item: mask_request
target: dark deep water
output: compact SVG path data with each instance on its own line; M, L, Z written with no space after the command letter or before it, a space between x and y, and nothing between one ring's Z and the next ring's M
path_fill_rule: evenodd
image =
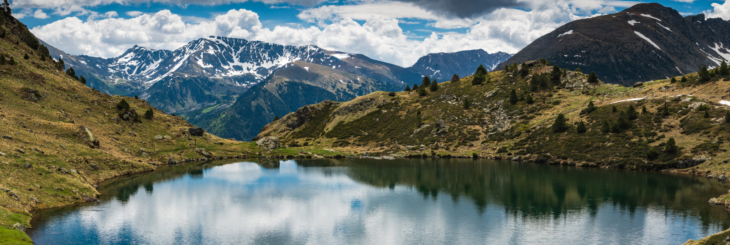
M99 189L104 195L100 202L67 208L41 211L34 216L34 228L28 232L36 244L679 244L691 239L698 239L730 227L730 213L721 207L708 205L706 200L726 192L729 188L715 180L657 173L553 166L483 160L359 160L314 160L252 163L245 162L222 165L184 165L107 183Z

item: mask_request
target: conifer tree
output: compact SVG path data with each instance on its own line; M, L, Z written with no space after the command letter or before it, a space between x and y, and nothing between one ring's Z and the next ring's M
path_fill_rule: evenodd
M605 134L609 133L610 132L610 128L609 124L607 120L604 120L601 128L601 132Z
M646 107L647 106L642 106L642 114L647 114L648 113Z
M7 61L4 54L0 54L0 65L4 65L8 62Z
M530 95L532 94L528 94L526 98L526 103L529 104L533 104L534 102L534 100L532 96Z
M11 56L8 62L9 65L16 65L16 63L14 59L15 58Z
M518 102L518 98L516 93L515 90L511 90L510 95L510 103L512 104L516 104Z
M154 111L150 108L145 112L144 117L148 119L152 119L154 116Z
M552 80L554 84L555 83L559 84L562 74L561 69L556 65L554 65L551 74L550 72L551 82Z
M27 60L29 59L29 55L26 53L23 58Z
M429 77L428 76L424 76L422 81L422 85L421 83L420 87L429 87L431 83L431 81Z
M412 90L415 91L419 90L418 89L418 85L416 84L415 83Z
M123 99L116 105L116 107L118 110L127 111L131 108L127 101Z
M427 94L425 87L423 87L423 86L419 88L418 91L419 95L422 96L426 96Z
M559 133L565 131L567 128L565 116L562 113L558 115L553 124L552 127L554 133Z
M612 106L612 111L613 113L618 112L618 110L616 106L614 106L616 105Z
M706 118L710 118L710 115L708 111L705 111L704 116L702 117Z
M65 64L62 58L59 58L57 64L57 69L58 69L62 71L65 69Z
M676 83L677 82L676 78L672 77L670 83Z
M592 112L596 110L595 106L593 102L594 101L589 101L589 103L586 108L586 110L585 108L586 114L590 114Z
M627 114L628 120L633 120L638 119L638 114L633 105L630 105L627 111Z
M86 85L86 83L87 83L85 78L82 76L81 75L79 80L82 84Z
M730 75L730 69L729 71L728 66L725 60L723 60L720 66L719 73L719 74L723 76Z
M437 91L439 88L438 83L436 79L434 79L433 82L430 83L430 85L429 89L433 92Z
M458 82L460 79L458 75L456 74L454 74L451 79L451 82L454 83Z
M483 65L479 64L481 65L477 68L477 72L482 72L480 73L485 75L489 73L488 72Z
M463 100L463 105L464 109L469 109L471 107L471 103L469 99L467 98L465 98L464 102Z
M588 77L587 82L593 84L598 83L598 79L595 73L596 72L591 72Z
M137 95L134 96L135 99L139 99Z
M275 119L274 117L273 121L276 121L280 119L277 114L276 116L275 114Z
M582 72L582 71L579 67L574 70L577 72L583 73Z
M665 148L665 152L670 153L672 154L677 152L678 150L678 146L677 148L676 143L673 137L671 137L667 140Z
M683 83L687 82L687 78L684 76L683 75L680 81L682 83Z
M72 77L76 77L74 69L72 67L70 68L66 71L66 74Z
M577 133L580 134L585 133L587 131L585 123L582 121L581 120L577 126Z
M661 115L664 116L668 116L672 113L669 112L668 104L666 102L662 109L661 110Z
M659 157L659 153L658 152L655 148L651 148L646 154L648 160L654 160L658 158Z
M410 87L407 85L404 91L409 92L411 91Z
M725 117L725 121L726 123L730 123L730 111L726 111Z
M710 80L710 75L708 71L706 66L702 66L698 72L698 75L701 82L705 82Z

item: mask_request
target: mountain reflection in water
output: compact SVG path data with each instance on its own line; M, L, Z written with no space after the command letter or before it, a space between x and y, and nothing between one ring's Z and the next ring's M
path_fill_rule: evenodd
M243 162L224 165L184 165L110 182L99 189L104 195L100 203L39 212L34 218L33 229L29 233L37 244L248 244L252 243L279 244L468 244L481 243L504 244L674 244L700 238L730 227L729 214L724 208L707 205L708 198L727 192L727 187L714 180L656 173L550 166L522 163L459 159L445 160L398 160L390 161L358 159L354 160L327 160Z

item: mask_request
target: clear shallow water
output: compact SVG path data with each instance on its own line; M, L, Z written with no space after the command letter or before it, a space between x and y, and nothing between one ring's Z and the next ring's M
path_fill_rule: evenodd
M148 174L118 180L99 187L104 196L100 202L67 208L42 211L35 215L29 235L38 244L536 244L679 244L691 239L697 239L730 228L730 213L722 208L708 205L707 199L726 192L728 188L714 180L654 173L579 168L481 160L309 160L256 163L246 162L217 166L201 165L178 166Z

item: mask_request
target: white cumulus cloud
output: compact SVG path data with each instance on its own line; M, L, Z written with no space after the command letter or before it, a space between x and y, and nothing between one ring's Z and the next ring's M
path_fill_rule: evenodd
M730 1L726 0L723 4L715 3L710 4L713 8L704 12L708 18L721 18L725 20L730 20Z

